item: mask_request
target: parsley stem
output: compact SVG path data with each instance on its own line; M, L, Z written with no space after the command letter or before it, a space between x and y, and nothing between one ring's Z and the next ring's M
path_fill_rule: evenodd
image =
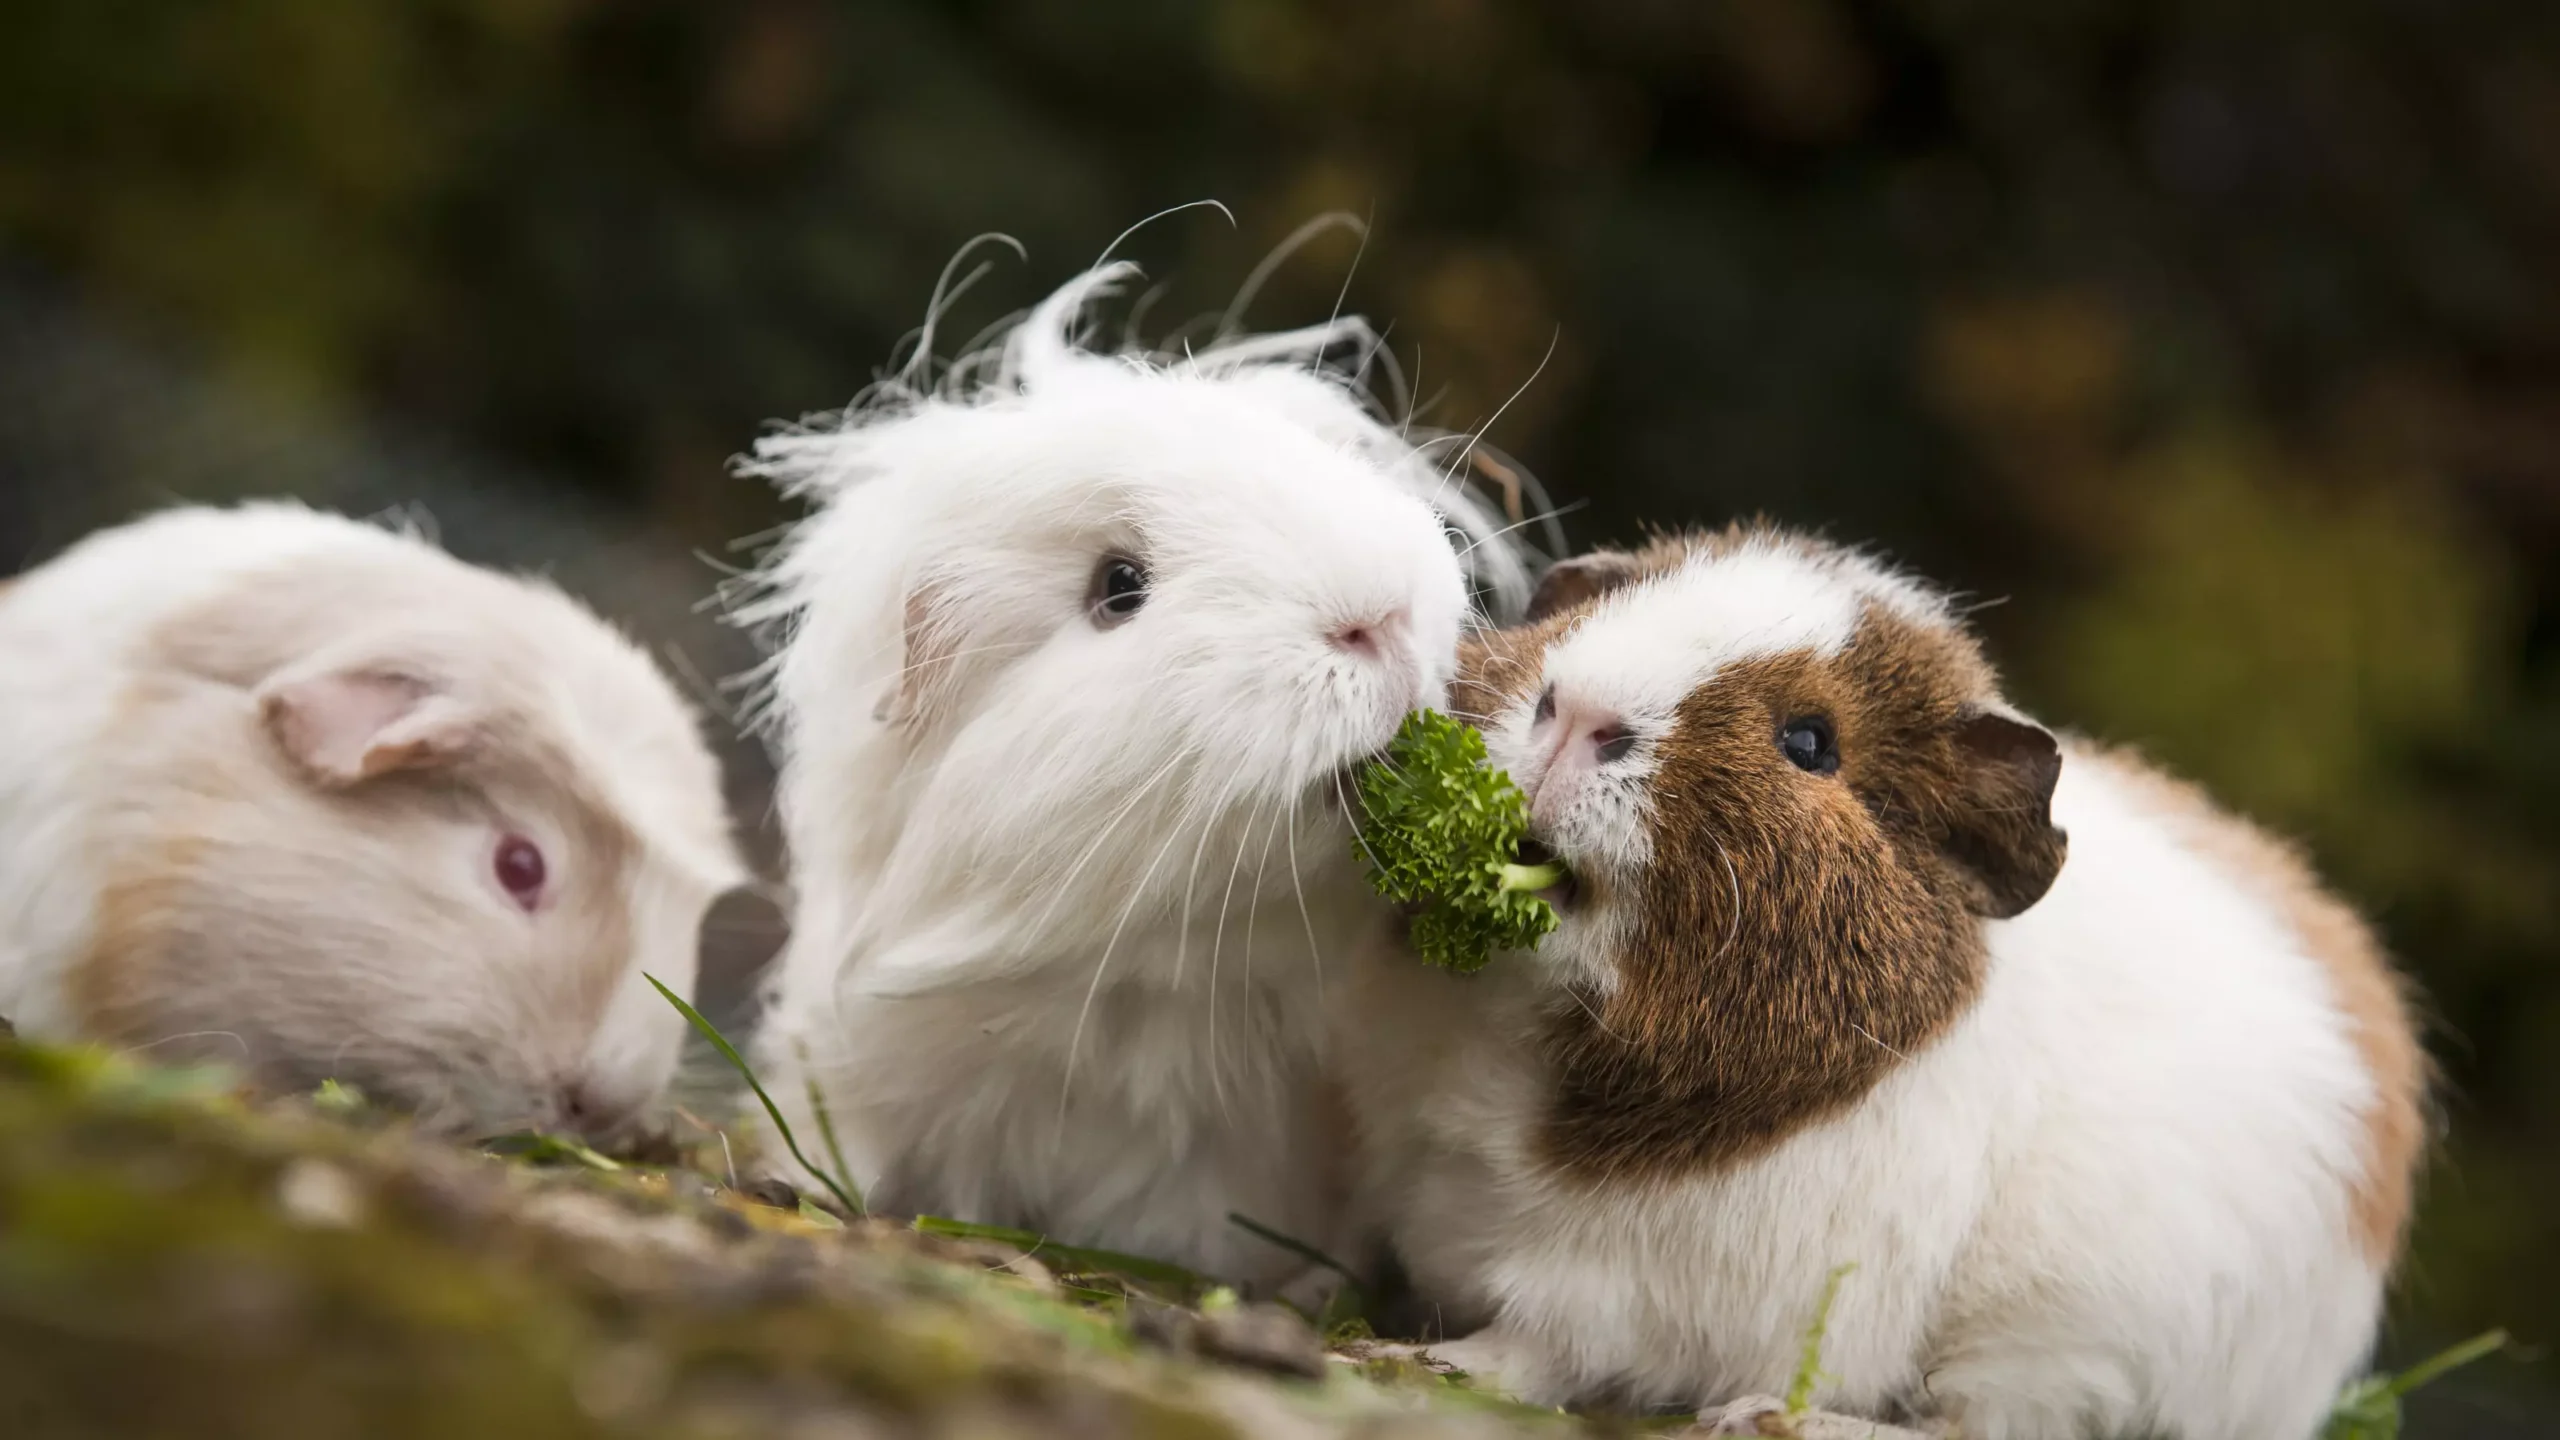
M1513 863L1504 865L1501 874L1501 889L1508 891L1538 891L1562 883L1567 873L1563 865L1556 863L1532 866Z

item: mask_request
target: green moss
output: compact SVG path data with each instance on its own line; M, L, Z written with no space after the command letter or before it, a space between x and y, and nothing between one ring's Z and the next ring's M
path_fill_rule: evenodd
M934 1237L875 1220L823 1227L789 1211L754 1205L680 1169L537 1167L421 1141L384 1116L298 1102L249 1105L208 1076L179 1082L95 1055L0 1044L0 1397L0 1432L16 1437L257 1437L352 1433L391 1439L770 1436L819 1418L889 1435L995 1432L1068 1436L1248 1437L1283 1415L1323 1433L1391 1436L1420 1418L1482 1434L1513 1434L1512 1418L1434 1377L1291 1381L1152 1351L1134 1341L1119 1291L993 1268L1011 1255L983 1240Z

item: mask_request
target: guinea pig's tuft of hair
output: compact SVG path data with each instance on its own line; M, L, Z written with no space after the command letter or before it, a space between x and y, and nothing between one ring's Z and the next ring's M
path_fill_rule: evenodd
M1208 343L1162 352L1130 340L1114 350L1093 348L1094 308L1141 274L1134 262L1103 264L1068 281L993 342L934 369L930 323L910 364L879 377L843 410L820 412L759 439L737 471L771 484L786 496L822 503L863 480L919 458L905 449L911 423L953 411L1028 409L1070 399L1081 386L1142 377L1252 388L1264 405L1377 468L1397 487L1427 502L1462 538L1462 560L1486 612L1498 619L1517 617L1528 601L1530 568L1539 557L1517 534L1525 520L1504 518L1434 456L1453 453L1464 464L1477 440L1390 419L1367 386L1374 368L1394 364L1379 333L1361 316L1338 316L1322 324L1263 335L1224 330ZM784 545L757 569L735 577L723 596L733 618L750 628L787 627L799 610L804 576L795 570L796 546ZM989 475L987 501L1004 504L1005 476Z
M673 687L635 646L558 589L465 566L417 535L278 503L176 509L94 536L22 578L0 601L0 1008L29 1036L85 1039L234 1063L278 1088L339 1079L457 1134L535 1127L608 1135L640 1115L673 1075L685 1027L642 975L690 990L699 922L717 894L743 881L711 753Z
M1426 1298L1480 1329L1447 1357L1543 1402L1599 1398L1711 1406L1785 1388L1807 1311L1833 1266L1855 1263L1829 1324L1824 1401L1859 1413L1953 1422L1974 1436L2309 1436L2370 1341L2408 1209L2427 1072L2397 980L2369 933L2286 849L2127 756L2058 737L2017 712L1946 598L1870 557L1762 524L1568 561L1548 572L1523 627L1470 639L1453 694L1529 797L1533 835L1574 870L1558 932L1468 983L1386 952L1363 964L1343 1046L1369 1198Z
M1252 1281L1301 1263L1228 1222L1230 1209L1319 1243L1335 1220L1323 1171L1335 1143L1316 1072L1326 971L1386 915L1356 873L1345 815L1348 768L1383 747L1408 711L1441 702L1476 601L1515 613L1526 596L1524 555L1488 506L1384 421L1336 352L1369 336L1354 320L1281 335L1223 337L1191 353L1096 350L1084 341L1091 305L1134 271L1116 264L1079 277L937 383L893 376L850 411L767 439L745 467L816 507L769 556L735 611L774 643L762 713L783 761L781 800L801 897L765 1050L787 1096L821 1085L863 1180L889 1205L1026 1225Z

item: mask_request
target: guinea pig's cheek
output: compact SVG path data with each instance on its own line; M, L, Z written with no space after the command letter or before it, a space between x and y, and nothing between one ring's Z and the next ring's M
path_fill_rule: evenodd
M1533 821L1532 834L1575 869L1583 901L1588 902L1629 889L1652 861L1654 850L1641 791L1608 779L1584 779L1557 782L1572 785L1571 793L1542 808L1547 812Z
M1598 904L1577 904L1565 912L1558 928L1530 953L1553 983L1590 987L1605 995L1617 987L1617 974L1612 960L1633 928L1630 920L1606 902Z
M1409 690L1410 700L1404 708L1446 710L1449 704L1449 675L1446 669L1426 660L1419 662L1412 676Z
M1542 758L1529 743L1527 709L1521 706L1479 727L1485 739L1488 762L1505 773L1526 792L1534 793L1539 781Z

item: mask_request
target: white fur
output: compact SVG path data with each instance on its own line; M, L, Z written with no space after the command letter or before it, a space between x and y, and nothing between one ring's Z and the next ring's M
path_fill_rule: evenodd
M455 1126L576 1123L563 1099L574 1088L583 1114L627 1114L654 1098L673 1073L684 1026L639 974L691 988L699 922L717 892L745 878L728 833L715 764L673 688L631 644L555 589L466 567L416 537L280 503L226 510L176 509L94 537L0 591L0 1012L34 1037L83 1037L75 967L136 959L96 953L107 895L146 897L145 933L117 935L169 963L131 1021L159 1059L200 1054L299 1082L330 1074L380 1087ZM488 720L488 753L444 797L382 781L328 792L290 764L261 719L260 696L279 682L357 654L448 682L455 711ZM501 824L543 844L558 902L528 915L491 878ZM582 827L601 820L631 836L629 868L601 877L579 849ZM620 954L597 954L609 931L634 938ZM563 762L572 775L530 773Z
M1230 1210L1321 1245L1334 1238L1338 1139L1318 1080L1327 971L1385 920L1358 874L1340 804L1345 766L1384 745L1407 710L1440 701L1470 601L1445 521L1465 530L1478 583L1516 597L1520 562L1481 512L1316 358L1354 326L1228 342L1195 355L1093 354L1070 343L1080 314L1125 268L1112 266L1059 291L990 358L962 362L939 393L893 391L826 428L769 441L759 467L823 507L789 539L748 618L780 623L787 638L770 672L784 764L782 805L802 899L762 1060L814 1146L807 1080L821 1087L858 1177L886 1206L1038 1227L1059 1238L1155 1255L1243 1281L1274 1281L1300 1262L1228 1223ZM1143 558L1154 576L1144 609L1114 629L1091 623L1085 597L1098 561L1114 551ZM922 613L955 641L952 665L925 667L938 697L920 718L902 710L909 622ZM1337 650L1327 633L1357 622L1388 636L1373 657Z
M1988 925L1988 982L1974 1010L1842 1116L1794 1135L1765 1157L1688 1178L1594 1190L1559 1177L1539 1160L1536 1137L1553 1093L1534 1048L1559 976L1606 964L1609 916L1572 915L1536 957L1510 957L1476 978L1447 977L1390 952L1362 965L1345 1058L1369 1149L1369 1176L1402 1255L1455 1332L1485 1327L1438 1353L1540 1401L1613 1394L1647 1404L1710 1405L1785 1388L1827 1272L1854 1262L1830 1319L1820 1403L1869 1415L1901 1406L1955 1419L1969 1440L2161 1433L2201 1440L2310 1436L2372 1339L2383 1279L2352 1235L2348 1196L2364 1164L2362 1117L2375 1093L2326 974L2272 900L2188 848L2106 771L2070 758L2053 804L2071 855L2051 893L2017 919ZM1824 573L1761 551L1624 591L1549 653L1550 675L1604 687L1639 714L1661 709L1728 659L1768 648L1837 646L1847 603L1896 581L1862 565ZM1614 862L1599 836L1556 845L1575 864ZM1526 728L1516 714L1495 721L1496 759L1504 738Z

